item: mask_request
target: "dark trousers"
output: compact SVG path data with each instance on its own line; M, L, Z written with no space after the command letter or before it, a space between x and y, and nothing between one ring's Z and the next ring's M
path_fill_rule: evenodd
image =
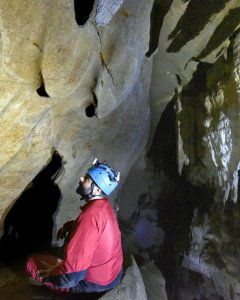
M120 284L123 274L123 269L121 269L121 270L117 276L110 284L106 285L101 285L89 282L84 280L80 281L77 285L72 288L70 288L70 292L83 293L101 292L106 291L112 289Z

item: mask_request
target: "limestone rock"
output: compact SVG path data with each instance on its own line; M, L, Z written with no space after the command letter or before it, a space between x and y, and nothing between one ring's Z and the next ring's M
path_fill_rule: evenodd
M101 47L99 54L101 60L102 66L96 79L96 85L94 91L97 99L104 99L104 101L98 101L97 114L99 118L105 117L110 112L123 102L127 95L131 92L133 85L138 79L141 67L141 65L147 51L149 36L149 26L146 27L146 20L148 20L151 12L150 10L152 1L139 1L137 6L133 1L127 0L121 6L120 10L113 18L108 26L100 27L98 31ZM133 35L128 33L134 28ZM118 27L119 22L123 25ZM137 26L134 20L137 20ZM116 79L121 77L121 80ZM112 50L114 46L115 51Z
M240 3L235 0L214 2L211 6L207 0L198 2L192 1L155 1L156 5L161 3L161 7L166 9L161 15L162 22L159 22L159 14L153 14L152 26L161 24L158 45L153 58L153 69L151 87L151 127L149 145L150 150L145 157L146 165L133 171L128 178L129 190L125 192L120 209L124 206L128 219L134 210L134 205L139 209L140 205L137 201L141 194L150 194L159 214L163 200L170 203L170 213L175 212L181 194L187 181L193 193L185 194L177 217L184 223L182 216L190 215L186 223L191 224L192 208L199 205L205 212L201 218L194 219L191 229L192 233L192 241L189 253L192 269L202 274L207 287L208 279L219 294L227 299L231 296L234 300L239 298L239 286L237 282L239 265L239 240L237 235L239 223L238 209L239 193L239 121L239 24ZM183 252L179 250L183 244L184 237L180 233L176 242L171 246L178 247L179 253L174 257L177 261ZM172 220L168 223L170 231L175 224L174 231L178 230L178 225ZM176 190L171 191L172 184L165 184L168 180L174 182ZM232 210L225 209L227 205L233 205ZM198 193L201 188L207 193ZM218 209L212 203L218 203ZM185 267L191 269L187 262ZM150 152L155 149L154 156ZM174 240L175 235L168 238ZM162 221L159 215L159 225ZM175 166L179 173L175 173ZM155 28L151 28L153 33Z
M148 300L168 300L165 288L165 280L160 270L155 266L153 262L149 261L141 266L140 269L143 279L146 291L147 297Z
M99 25L103 26L109 23L113 16L120 7L123 1L123 0L106 1L100 0L97 3L96 15L95 19L98 26Z
M145 51L148 47L149 23L152 1L124 1L124 7L118 8L109 24L101 28L94 22L95 14L91 14L89 19L83 27L76 24L73 1L60 0L34 2L27 0L20 1L16 0L8 1L3 0L0 5L1 49L2 64L0 70L1 129L0 186L0 207L1 227L5 216L15 200L51 158L54 149L58 151L64 160L64 171L57 182L61 190L63 199L58 216L57 226L67 219L75 217L78 212L79 200L75 192L80 173L85 171L95 157L111 162L122 174L122 180L131 166L130 162L136 150L140 153L144 148L149 127L149 91L151 72L151 59L145 58ZM88 113L89 106L92 113Z
M130 266L128 266L125 272L125 274L120 285L112 290L108 292L103 296L99 299L105 300L109 300L113 299L118 300L133 299L146 300L148 299L146 295L144 284L141 274L135 260L133 256L131 256L130 262Z
M187 158L187 162L183 168L184 172L192 183L196 185L207 184L212 184L216 187L215 200L225 202L229 199L237 202L238 178L237 174L240 162L238 153L239 143L239 134L237 128L239 128L240 120L236 112L238 105L237 86L233 76L234 72L234 62L230 47L229 51L228 60L222 57L217 60L215 64L208 64L200 63L198 68L189 84L185 86L179 96L178 110L177 114L180 139L182 146L183 152ZM201 92L198 91L201 87ZM194 97L194 102L191 101Z
M159 48L154 57L153 79L151 84L152 108L152 129L156 128L160 116L171 99L179 99L174 103L177 114L176 123L178 134L176 145L178 158L178 164L180 175L183 169L189 181L196 185L208 184L216 188L215 200L225 202L229 199L236 201L237 195L239 161L238 157L239 141L237 129L239 128L238 103L239 78L238 73L239 39L238 35L240 6L238 1L223 2L203 8L204 2L195 3L191 1L174 1L165 15L161 30L158 44ZM195 24L191 31L187 29L191 21ZM197 12L199 8L203 12L200 17Z

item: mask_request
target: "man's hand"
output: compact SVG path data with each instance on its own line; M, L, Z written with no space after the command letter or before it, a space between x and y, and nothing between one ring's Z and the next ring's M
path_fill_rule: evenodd
M56 264L52 265L44 261L41 261L41 262L46 268L47 269L40 270L38 271L38 275L40 280L43 280L50 276L52 270L59 266L61 264L61 260L59 259L58 259Z
M59 229L57 233L57 240L61 239L65 239L67 234L69 231L64 227L63 227Z

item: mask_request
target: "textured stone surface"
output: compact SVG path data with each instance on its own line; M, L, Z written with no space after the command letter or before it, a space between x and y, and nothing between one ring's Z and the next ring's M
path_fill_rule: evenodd
M108 292L103 296L99 299L105 300L109 300L114 299L118 300L131 299L148 300L145 290L143 279L139 269L133 256L131 256L130 263L130 264L127 268L124 276L120 285L114 289Z
M192 79L189 84L185 86L179 96L178 110L177 115L179 131L179 138L183 152L179 156L184 154L187 161L183 170L188 177L195 185L208 184L213 184L216 189L215 196L215 200L226 202L228 199L237 202L239 158L238 152L239 146L239 134L237 129L240 123L240 120L237 112L239 108L237 90L238 83L234 77L234 61L232 53L232 45L230 45L227 59L221 57L213 64L208 64L200 63Z
M228 203L224 206L220 203L214 203L211 207L208 214L206 213L203 215L196 209L191 229L191 246L183 261L183 266L198 273L202 274L205 281L209 280L216 289L217 293L227 300L235 299L239 298L240 285L239 284L239 257L240 253L238 232L239 224L239 203Z
M0 210L1 222L16 198L48 161L54 147L64 157L64 171L57 181L62 193L63 200L57 215L57 226L78 214L78 198L75 192L79 174L85 171L94 157L111 161L122 173L123 182L134 163L141 157L138 164L133 170L121 198L120 212L122 217L130 219L143 194L149 195L154 223L157 209L160 224L170 227L164 246L165 254L169 259L167 250L178 256L189 249L185 243L194 208L203 214L195 215L191 228L192 238L188 260L183 266L199 273L226 299L237 297L239 287L237 283L239 251L238 242L239 220L237 204L233 204L238 200L239 144L239 22L240 5L238 0L200 1L165 0L161 1L115 1L109 15L104 10L103 2L99 1L103 23L96 17L97 2L89 20L83 27L76 24L73 1L67 0L41 1L37 3L31 1L3 0L0 5L1 51L2 64L0 70L1 147L0 166ZM148 47L149 33L160 32L158 43L152 48ZM166 214L164 220L160 220L162 204L172 219ZM151 113L149 107L149 89L151 77ZM156 261L160 261L153 249L148 249ZM222 203L228 204L229 199L234 206L227 210ZM45 96L37 93L39 87L45 88ZM144 150L147 140L150 150L146 157ZM150 13L153 2L159 13ZM155 53L153 60L153 73L151 68L152 58L145 57L146 52L148 57ZM194 259L201 262L199 266L191 264ZM84 111L90 107L91 118ZM150 137L148 141L150 114L151 118ZM198 193L203 187L205 192ZM182 230L176 233L176 227Z
M152 300L168 300L165 288L165 280L162 274L158 268L153 264L154 263L149 261L142 266L141 265L140 269L143 279L146 291L147 297L147 299Z
M0 209L1 223L11 205L28 184L48 162L54 148L63 156L65 172L59 180L64 204L60 211L58 219L61 224L65 220L76 215L77 197L75 191L79 176L91 163L95 156L100 159L109 161L124 174L130 166L131 157L135 151L143 149L149 127L149 109L148 94L150 81L151 59L145 59L144 55L148 48L149 22L152 0L135 2L127 1L113 13L107 25L99 27L94 23L96 4L87 23L83 27L76 24L73 1L41 1L37 3L27 0L17 1L1 1L0 7L1 41L1 52L2 62L0 72L1 127L0 186ZM91 118L87 116L85 110L90 105L96 109L91 115L98 114ZM36 93L40 87L45 88L45 94Z
M158 224L166 230L165 241L154 257L153 249L147 249L161 267L165 264L166 281L176 281L172 291L168 290L174 300L175 293L179 292L179 299L193 299L196 295L213 299L220 299L220 295L226 299L239 297L238 276L239 243L237 235L239 221L237 200L239 201L239 120L239 22L240 8L239 1L220 1L216 2L202 1L154 1L155 7L161 11L161 23L157 13L152 15L152 26L161 26L157 49L151 48L149 54L154 52L151 88L151 127L149 145L150 152L132 169L126 186L130 192L125 191L120 208L121 216L130 220L134 211L142 208L141 195L148 195L158 214ZM178 289L181 273L177 268L183 254L190 247L192 255L194 246L199 247L199 251L194 258L198 261L199 283L198 289L187 294ZM191 238L189 242L189 226L192 221L194 208L198 208L202 216L193 220ZM233 206L230 210L223 208L228 202ZM204 226L204 211L209 225ZM194 277L189 271L187 281ZM196 234L205 229L203 236ZM219 207L215 208L214 203L218 203ZM191 269L190 264L184 267ZM231 248L231 254L226 253ZM208 274L207 269L212 270Z

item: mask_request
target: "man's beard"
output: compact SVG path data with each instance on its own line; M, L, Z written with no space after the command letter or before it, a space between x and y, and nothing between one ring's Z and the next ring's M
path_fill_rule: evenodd
M81 197L81 199L86 199L86 200L92 197L93 188L92 187L88 188L86 188L83 186L84 185L80 183L77 189L76 188L76 193L80 195Z

